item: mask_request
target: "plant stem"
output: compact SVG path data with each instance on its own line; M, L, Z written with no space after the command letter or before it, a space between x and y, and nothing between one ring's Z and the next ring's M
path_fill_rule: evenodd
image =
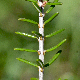
M42 60L42 61L44 65L44 7L41 7L42 11L42 13L39 13L39 33L43 35L39 37L39 51L40 55L39 53L39 59ZM39 67L39 80L43 80L44 68Z

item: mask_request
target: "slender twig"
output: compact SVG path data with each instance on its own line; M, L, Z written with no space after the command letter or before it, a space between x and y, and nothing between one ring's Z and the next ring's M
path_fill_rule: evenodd
M63 3L57 2L60 0L54 0L54 3L48 2L50 0L45 1L41 0L38 0L38 2L34 0L25 0L31 2L32 2L32 3L35 8L39 13L39 24L36 22L32 20L23 18L20 18L17 20L29 22L34 24L38 24L39 30L39 32L33 31L31 32L35 35L27 34L29 33L18 32L14 32L17 34L22 35L33 38L37 38L39 42L39 50L35 50L22 48L14 48L14 50L24 51L31 52L38 52L39 56L39 59L35 60L37 61L37 64L34 63L24 59L20 58L15 58L18 60L25 63L29 64L38 68L39 68L39 80L43 80L44 70L44 68L49 66L50 65L57 59L60 54L61 54L62 50L60 50L52 57L53 58L49 60L51 61L48 61L45 65L44 62L44 58L45 52L49 52L56 49L57 48L63 44L66 40L67 39L62 40L60 43L53 47L49 49L45 50L44 49L44 25L53 20L59 13L58 12L53 15L47 20L44 22L44 18L45 14L50 12L55 6L56 5L60 5ZM50 34L45 36L46 37L51 37L65 30L66 29L63 29L56 31ZM46 4L51 5L49 9L44 13L44 8ZM38 78L31 78L31 80L38 80Z
M39 37L39 51L38 49L39 54L39 58L43 63L44 65L44 7L41 7L42 13L39 13L39 26L38 24L39 28L39 32L42 36ZM43 68L39 67L39 80L43 80L44 68L43 66Z

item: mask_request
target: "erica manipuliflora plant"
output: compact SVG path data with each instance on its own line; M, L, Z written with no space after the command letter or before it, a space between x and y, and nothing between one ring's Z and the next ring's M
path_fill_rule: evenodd
M35 50L20 48L14 48L14 50L26 51L29 52L37 52L39 56L39 59L36 59L37 64L36 62L36 64L27 60L20 58L15 58L18 60L31 65L36 67L39 68L39 79L37 78L31 78L31 80L43 80L44 68L49 66L50 65L57 59L60 54L61 54L62 50L60 50L46 63L44 63L44 57L46 52L48 52L52 51L56 49L63 44L66 40L66 39L63 40L55 46L49 49L45 50L44 49L44 39L45 37L48 38L53 36L59 33L60 33L66 29L61 29L49 34L50 35L45 35L44 37L44 26L55 18L59 13L57 12L51 16L48 20L44 21L44 19L45 15L51 11L55 6L56 5L62 5L61 1L60 3L59 0L54 0L53 2L49 2L48 0L47 1L39 0L38 1L34 0L25 0L31 2L35 9L38 11L39 15L39 22L36 22L32 20L23 18L20 18L17 20L29 22L35 24L37 24L39 28L39 32L33 31L32 30L33 35L27 33L17 32L14 33L18 34L23 35L28 37L35 38L38 40L39 44L39 50ZM44 13L44 8L46 5L50 5L50 8L45 12Z

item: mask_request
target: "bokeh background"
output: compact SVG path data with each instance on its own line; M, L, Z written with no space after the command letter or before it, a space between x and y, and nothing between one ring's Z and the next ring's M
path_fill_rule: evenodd
M0 80L30 80L31 77L37 77L38 79L38 70L37 68L27 64L21 62L15 59L18 57L31 61L35 63L37 58L38 58L38 54L37 53L33 53L22 51L24 52L18 51L14 51L14 48L19 47L19 48L36 49L38 50L38 41L35 39L30 38L15 34L16 30L17 31L28 33L30 34L32 30L33 31L38 31L38 26L27 22L24 22L18 21L18 18L26 18L31 19L38 22L38 13L34 7L33 6L31 2L29 2L22 0L0 0ZM47 13L44 19L46 20L55 13L58 12L60 13L53 21L45 25L45 35L60 29L65 28L67 29L61 33L56 35L56 36L49 38L45 38L45 43L44 48L47 49L54 46L64 39L66 38L67 40L64 44L55 50L50 52L46 53L45 58L45 63L50 60L55 53L59 50L62 50L62 53L56 61L50 66L46 68L45 69L44 76L44 80L58 80L58 78L61 78L61 80L67 79L70 80L80 80L80 0L61 0L59 1L63 3L63 5L57 5L48 15ZM46 5L45 10L45 11L50 7ZM52 1L54 0L49 0Z

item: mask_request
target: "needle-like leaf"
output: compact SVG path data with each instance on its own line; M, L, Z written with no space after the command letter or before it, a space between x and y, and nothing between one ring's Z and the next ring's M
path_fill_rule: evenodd
M59 13L58 12L56 13L47 20L43 23L45 24L53 20Z
M60 33L66 29L61 29L59 30L54 32L50 34L45 36L46 37L51 37L59 33Z
M46 4L51 5L62 5L62 3L60 2L55 2L53 3L49 2Z
M40 13L42 12L40 8L37 4L38 3L33 3L32 1L32 3L36 10Z
M50 8L45 12L48 13L55 7L55 6L56 5L51 5Z
M37 3L37 1L35 0L24 0L27 1Z
M26 21L34 24L38 24L38 23L32 20L23 18L21 18L17 19L21 21Z
M25 33L20 32L16 32L14 33L26 36L33 38L38 38L36 36Z
M51 48L46 50L46 52L50 52L50 51L54 50L63 44L66 40L65 38L64 40L60 42L60 43L55 46Z
M32 31L33 34L40 36L43 36L41 34L35 31Z
M31 52L37 52L37 50L33 50L21 48L14 48L14 50L24 51Z
M56 5L51 5L50 8L45 12L48 13L55 7L55 6ZM54 3L58 2L60 0L54 0Z
M18 60L31 65L37 67L38 67L38 65L34 63L30 62L27 60L20 58L15 58Z
M59 50L53 57L48 63L49 63L50 66L56 59L57 59L60 54L61 54L62 50Z
M31 80L40 80L37 78L31 78Z
M51 60L44 65L44 67L46 67L50 65L57 59L60 54L61 54L62 50L59 50L52 58Z
M47 63L43 65L45 66L43 67L48 67L49 65L49 63Z
M37 61L37 65L41 67L42 69L44 65L43 63L40 59L35 60Z

